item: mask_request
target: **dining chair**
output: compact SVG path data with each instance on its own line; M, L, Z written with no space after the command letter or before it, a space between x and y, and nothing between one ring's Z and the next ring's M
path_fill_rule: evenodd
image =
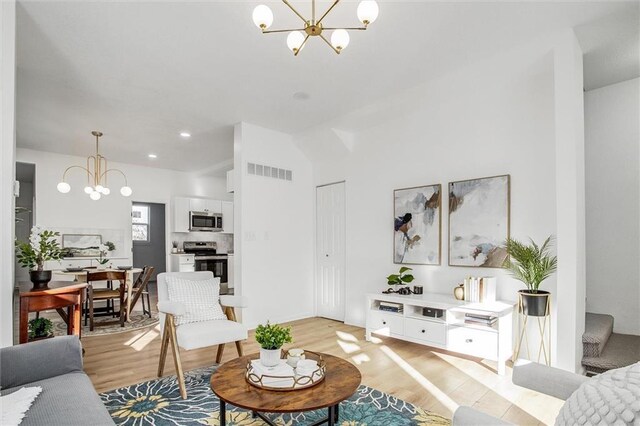
M96 301L119 300L119 314L121 327L124 327L124 318L126 311L124 302L125 298L126 271L91 271L87 273L87 281L88 285L87 290L88 307L89 315L89 330L94 331L94 304ZM94 289L94 283L100 281L119 281L119 285L118 289ZM112 313L106 312L110 315Z
M145 293L146 293L149 306L149 317L151 318L149 299L149 294L147 288L149 282L155 270L154 266L147 266L145 265L133 285L131 293L131 304L126 296L122 306L130 306L131 311L139 299L142 299L143 311L143 315L146 314L144 301ZM121 322L124 323L125 316L121 316Z
M162 335L162 339L158 371L158 378L163 375L168 346L171 345L181 396L185 400L187 395L180 357L180 349L189 350L218 345L216 363L220 363L226 343L234 342L239 356L243 356L242 341L247 339L247 328L237 321L234 308L242 308L247 306L246 298L238 296L219 295L220 278L214 278L212 271L199 271L197 272L184 272L162 273L157 275L158 295L158 306Z

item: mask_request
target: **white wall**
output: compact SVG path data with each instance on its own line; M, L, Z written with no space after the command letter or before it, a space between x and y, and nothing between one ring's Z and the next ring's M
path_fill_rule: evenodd
M232 198L231 194L226 193L226 182L224 178L201 176L190 173L118 163L110 163L110 167L120 169L127 175L128 183L134 192L131 197L120 196L119 189L123 184L122 178L117 175L109 176L110 195L96 201L91 200L83 191L86 181L86 175L81 171L70 171L67 175L67 182L73 187L69 193L63 194L57 191L56 187L66 167L76 164L82 165L86 162L85 158L24 149L17 149L17 161L36 164L36 199L34 223L44 227L58 230L85 229L120 230L124 232L124 248L118 252L130 257L132 244L130 230L132 201L162 203L166 205L167 248L171 247L170 227L172 219L171 199L176 196L191 196L212 198L226 200Z
M364 293L382 291L386 286L385 276L399 269L392 261L393 221L393 189L441 183L445 194L450 181L503 174L511 174L511 236L524 239L531 237L539 241L551 234L557 234L556 164L554 39L533 42L520 48L469 66L457 72L389 98L320 127L295 136L296 141L313 161L315 185L346 179L347 203L347 237L346 322L362 326L365 321ZM413 266L418 283L425 286L425 291L451 294L455 285L468 275L493 275L498 277L500 299L515 301L517 290L523 288L523 284L510 278L502 269L448 267L448 212L446 195L443 199L442 244L442 266ZM556 276L543 283L543 289L556 293Z
M313 316L313 206L312 175L310 162L293 143L290 135L244 123L235 126L235 201L236 222L242 228L236 228L235 244L237 264L236 273L236 291L249 298L250 307L243 311L243 322L251 328L268 320L275 323ZM246 174L247 161L294 171L292 182Z
M15 55L16 33L16 5L15 0L7 0L0 3L0 109L0 232L1 238L0 247L0 347L13 345L13 324L14 240L14 206L13 185L15 178L15 79L16 59Z
M614 331L629 334L640 334L640 131L640 78L631 80L587 92L585 96L586 202L587 238L587 311L614 315Z

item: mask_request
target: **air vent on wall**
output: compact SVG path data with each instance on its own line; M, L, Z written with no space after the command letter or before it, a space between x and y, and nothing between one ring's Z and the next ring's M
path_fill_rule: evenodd
M282 169L271 166L263 165L249 162L247 165L247 173L250 175L260 176L268 178L278 179L281 180L292 181L292 171L290 170Z

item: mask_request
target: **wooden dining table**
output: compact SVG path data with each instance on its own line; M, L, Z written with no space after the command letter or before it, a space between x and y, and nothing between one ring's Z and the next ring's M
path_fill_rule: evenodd
M53 273L60 276L74 276L74 282L83 283L87 283L87 274L90 272L106 271L123 272L123 270L115 268L110 268L98 270L94 268L84 269L80 271L54 270ZM134 274L138 274L142 272L142 268L133 268L126 270L126 278L125 283L127 294L126 321L131 322L130 316L133 284L134 280L133 279Z

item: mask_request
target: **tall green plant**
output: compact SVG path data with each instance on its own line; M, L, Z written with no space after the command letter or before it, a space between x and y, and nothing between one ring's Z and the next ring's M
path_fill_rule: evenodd
M16 249L17 253L16 257L21 266L28 268L30 270L37 268L38 271L42 271L44 266L44 261L55 260L60 260L62 257L62 251L56 238L61 234L56 232L45 230L38 226L34 226L31 231L29 242L24 242L16 241Z
M509 238L505 243L507 252L509 256L505 261L503 266L508 269L514 278L523 282L532 293L537 293L541 283L555 272L557 268L557 257L550 254L550 249L553 239L550 235L541 246L537 245L530 237L530 244L523 243L515 239Z

